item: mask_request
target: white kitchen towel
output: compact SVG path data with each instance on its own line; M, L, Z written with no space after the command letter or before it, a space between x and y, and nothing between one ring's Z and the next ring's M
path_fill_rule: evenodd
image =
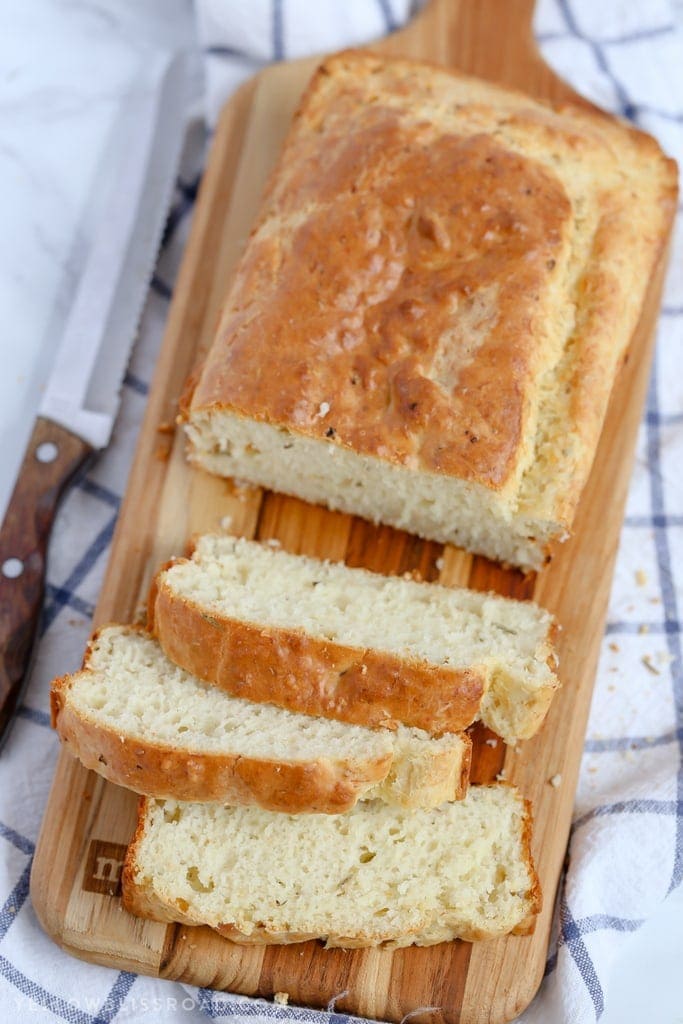
M654 373L642 426L581 772L566 879L560 894L556 935L541 991L522 1019L525 1024L584 1024L599 1019L609 998L610 966L619 948L683 878L683 678L679 606L683 592L683 248L679 226L664 300ZM126 379L122 406L112 446L68 494L58 520L50 553L47 598L42 635L27 694L0 765L0 1020L68 1021L83 1024L164 1020L176 1024L207 1019L260 1018L344 1024L346 1015L283 1007L83 964L59 950L41 930L27 894L30 865L57 753L57 741L48 724L49 679L79 665L96 599L201 174L202 128L196 124L189 139L162 252L149 295L140 335ZM534 25L545 57L573 85L602 106L626 116L658 137L669 153L683 161L683 35L677 6L663 0L614 0L600 5L590 0L541 0ZM265 62L367 41L397 26L413 12L407 0L255 0L239 4L221 0L197 0L197 17L206 66L206 112L210 125L231 89Z

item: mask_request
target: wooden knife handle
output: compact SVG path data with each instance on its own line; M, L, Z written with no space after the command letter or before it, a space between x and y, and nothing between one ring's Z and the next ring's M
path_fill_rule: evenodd
M40 417L36 421L0 531L0 747L3 743L18 706L27 674L44 595L47 546L60 495L72 476L94 451L88 444L62 427Z

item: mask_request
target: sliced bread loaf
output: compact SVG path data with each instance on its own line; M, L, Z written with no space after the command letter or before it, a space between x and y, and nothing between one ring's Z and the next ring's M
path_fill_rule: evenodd
M403 807L429 807L463 796L467 785L471 743L467 736L449 734L437 739L405 726L394 732L366 728L296 714L271 706L235 698L196 679L169 662L153 638L130 627L110 626L100 631L90 644L83 671L54 681L51 698L53 723L67 747L87 766L113 782L147 795L197 801L218 801L233 804L257 804L272 811L337 813L352 807L359 798L375 797Z
M369 726L406 724L436 733L466 729L477 717L509 742L530 737L540 727L558 682L548 663L552 655L553 617L533 603L392 577L296 555L241 538L208 535L198 539L192 559L173 563L158 575L149 601L149 625L172 662L235 695L301 712Z
M187 804L149 799L141 801L137 831L128 851L123 876L123 903L131 913L157 920L210 925L227 937L240 942L287 943L322 937L329 946L426 945L457 938L473 940L531 931L542 900L530 852L530 815L528 806L515 789L502 784L470 788L467 799L431 810L405 812L375 801L360 803L346 815L307 816L277 815L254 808L227 808L214 804Z

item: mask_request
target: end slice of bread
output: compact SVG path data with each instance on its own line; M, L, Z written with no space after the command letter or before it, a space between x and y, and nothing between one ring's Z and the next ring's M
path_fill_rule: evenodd
M478 718L510 743L527 738L539 730L559 681L550 667L554 618L535 604L467 590L397 578L293 554L241 538L209 535L199 538L192 558L171 564L157 576L149 601L149 625L169 657L183 668L237 696L272 703L291 710L373 727L401 723L435 733L463 730Z
M414 729L376 730L296 714L273 706L235 698L196 679L169 662L154 639L135 628L111 626L100 631L91 642L82 672L55 680L51 696L53 723L64 743L87 766L118 785L152 796L243 805L252 803L273 811L337 813L349 809L361 798L377 798L404 807L430 807L465 795L472 746L468 736L451 734L435 739Z
M129 848L123 875L123 904L132 913L157 920L209 925L234 941L257 943L291 943L319 937L330 946L427 945L456 938L475 940L531 932L542 898L530 851L530 806L512 786L499 785L471 787L465 800L430 810L408 812L374 801L360 803L346 815L308 816L276 815L253 808L226 808L213 804L188 804L148 799L141 801L137 831Z

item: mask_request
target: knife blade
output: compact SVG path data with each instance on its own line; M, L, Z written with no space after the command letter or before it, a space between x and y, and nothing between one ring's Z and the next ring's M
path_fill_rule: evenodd
M23 693L44 597L47 546L59 499L76 472L110 440L120 400L122 384L156 258L178 168L189 89L189 62L186 54L166 55L151 61L125 98L107 152L108 184L90 246L43 395L38 414L0 531L0 750L5 741Z

